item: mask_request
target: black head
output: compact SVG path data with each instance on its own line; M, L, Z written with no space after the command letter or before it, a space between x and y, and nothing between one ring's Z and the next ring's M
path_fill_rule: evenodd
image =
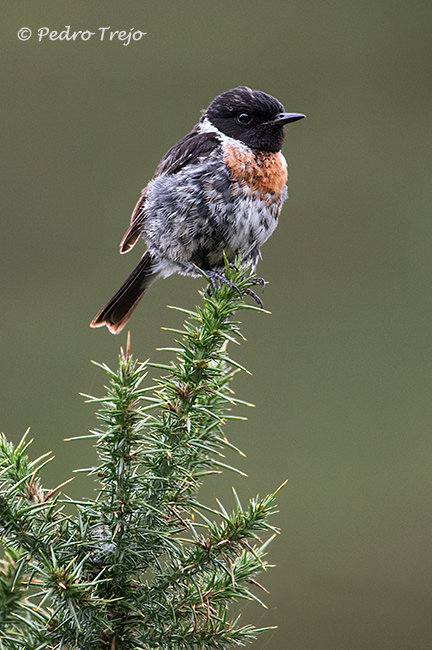
M283 105L275 98L261 91L253 90L245 86L241 86L218 95L204 112L201 121L207 118L213 125L226 135L239 140L249 146L262 151L277 152L282 148L284 137L284 124L306 117L302 114L292 113L286 113Z

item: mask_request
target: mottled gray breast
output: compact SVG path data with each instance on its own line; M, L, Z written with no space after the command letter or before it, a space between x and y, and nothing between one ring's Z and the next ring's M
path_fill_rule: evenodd
M210 156L201 162L186 167L175 174L157 176L148 186L146 205L146 216L143 226L143 235L150 251L159 257L167 258L179 267L180 272L194 273L193 263L204 269L223 266L223 252L232 261L238 252L252 264L256 263L259 253L259 248L275 229L279 212L286 195L286 189L277 196L257 195L246 184L233 179L229 169L224 162L220 150L215 150Z

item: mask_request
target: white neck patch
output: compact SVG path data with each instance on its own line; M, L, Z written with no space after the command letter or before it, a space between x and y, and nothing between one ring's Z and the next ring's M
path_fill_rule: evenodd
M200 132L204 133L207 132L212 132L222 137L224 134L217 129L210 121L207 117L201 122L199 124L199 128Z
M208 118L206 118L201 122L199 124L199 128L200 132L205 133L212 133L216 134L223 144L228 143L234 144L236 147L243 148L249 150L248 146L239 140L231 137L225 134L212 124Z

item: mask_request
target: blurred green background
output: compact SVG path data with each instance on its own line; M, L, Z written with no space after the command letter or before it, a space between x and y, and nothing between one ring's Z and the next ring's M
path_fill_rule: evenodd
M114 365L127 337L89 328L88 323L132 269L145 247L121 257L117 249L135 202L165 151L191 128L214 95L242 83L278 96L288 110L307 113L307 119L289 127L284 151L290 166L290 195L274 237L265 245L259 271L268 281L264 305L273 315L246 313L242 318L248 342L232 354L254 374L237 378L237 397L256 403L256 409L238 410L250 420L227 427L228 437L245 451L248 459L231 458L250 478L227 475L209 480L202 495L211 506L217 493L231 507L233 484L242 498L270 492L288 478L274 523L283 529L269 556L278 566L260 579L270 591L267 611L254 604L245 606L244 620L279 628L255 641L254 649L313 650L428 650L432 647L431 462L432 453L431 146L431 1L221 1L145 2L22 0L3 8L1 35L2 126L1 311L1 428L14 442L31 425L34 456L53 449L56 459L44 473L45 484L50 487L68 478L74 468L90 465L95 458L86 443L63 443L64 438L84 434L96 424L93 410L78 393L102 394L105 376L89 359ZM167 360L156 348L173 342L160 327L181 325L181 315L166 308L166 304L194 307L202 282L173 276L152 288L131 320L132 349L140 359ZM118 41L37 41L36 30L45 26L60 32L67 24L72 30L139 29L147 36L126 46ZM92 483L78 477L68 491L75 497L92 492ZM21 43L16 33L24 26L33 30L33 38Z

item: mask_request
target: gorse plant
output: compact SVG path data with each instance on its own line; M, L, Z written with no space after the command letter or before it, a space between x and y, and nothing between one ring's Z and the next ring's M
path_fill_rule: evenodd
M262 499L253 498L244 508L235 493L235 511L227 512L220 503L216 511L196 500L204 476L230 468L224 461L224 448L235 449L221 430L228 419L243 419L229 413L236 400L229 385L240 366L228 356L227 344L241 337L235 311L258 309L244 302L242 294L251 292L255 280L245 276L245 269L226 268L228 283L203 296L203 306L194 311L183 310L187 317L183 331L172 330L178 337L177 347L169 349L176 357L169 365L157 365L163 375L152 387L144 387L143 381L151 364L134 361L128 349L121 353L117 372L102 364L110 379L105 397L88 399L97 404L101 427L87 436L94 441L98 459L97 465L87 471L98 480L97 498L79 501L59 497L62 485L51 491L41 487L40 472L50 459L46 456L29 461L27 433L16 447L0 438L0 529L5 550L0 570L0 649L5 650L33 650L52 647L60 650L201 649L220 649L248 643L262 630L230 619L229 604L240 599L258 600L256 575L266 567L265 555L268 543L276 531L267 521L273 512L276 492Z

